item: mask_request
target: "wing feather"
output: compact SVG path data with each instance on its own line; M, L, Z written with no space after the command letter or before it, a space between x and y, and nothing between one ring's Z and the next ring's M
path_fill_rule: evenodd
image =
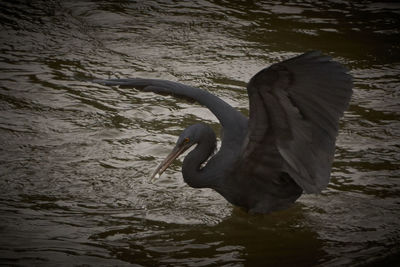
M272 144L277 150L283 159L282 172L287 172L297 184L309 193L321 191L328 184L334 154L336 137L338 133L338 121L348 106L352 92L352 84L351 77L343 66L317 51L312 51L285 61L272 65L256 74L250 81L247 87L250 101L250 114L248 138L244 148L244 157L253 153L259 154L259 150L272 149L261 145L263 139L272 137L274 141ZM258 114L263 111L268 114Z
M221 123L223 127L230 129L225 136L231 137L232 133L236 133L238 128L240 132L243 127L245 130L247 123L247 119L243 114L221 99L205 90L175 82L157 79L128 78L130 79L111 79L105 80L99 79L93 80L93 82L109 86L119 86L122 88L134 88L142 91L158 93L159 94L168 94L177 97L196 101L200 104L206 106L218 119ZM235 141L238 138L232 137Z

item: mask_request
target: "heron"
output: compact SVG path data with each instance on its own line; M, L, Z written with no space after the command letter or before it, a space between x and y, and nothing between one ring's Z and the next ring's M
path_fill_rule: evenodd
M118 86L122 88L134 88L141 91L170 95L193 100L206 107L214 114L221 124L221 146L216 152L216 135L209 125L201 122L188 126L180 135L172 151L155 170L150 178L157 179L175 159L190 148L194 147L183 160L182 173L184 181L192 188L212 188L232 204L240 207L250 213L260 213L264 214L288 208L304 193L320 193L329 183L340 119L348 107L352 92L352 78L347 69L341 64L319 51L310 51L276 63L263 69L254 75L247 84L247 92L249 100L249 117L245 115L220 98L202 89L167 80L138 78L93 80L94 82L108 86Z

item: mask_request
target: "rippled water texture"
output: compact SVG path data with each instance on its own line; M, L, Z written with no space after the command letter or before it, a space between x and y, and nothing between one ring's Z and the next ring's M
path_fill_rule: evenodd
M395 265L400 259L400 144L400 109L399 105L400 75L400 4L363 1L235 1L161 1L1 1L0 120L0 264L29 266L88 265L201 266L209 265L246 266L347 266L375 264L382 266ZM344 64L354 77L354 92L350 107L341 122L331 183L321 195L303 195L291 209L263 216L252 216L234 208L213 191L192 189L183 182L180 171L181 161L177 161L156 184L147 181L152 171L173 146L179 133L187 126L203 120L219 132L220 126L212 114L201 106L171 97L101 86L88 81L93 78L136 77L163 78L207 89L248 115L248 100L244 87L251 76L269 64L309 50L320 50Z

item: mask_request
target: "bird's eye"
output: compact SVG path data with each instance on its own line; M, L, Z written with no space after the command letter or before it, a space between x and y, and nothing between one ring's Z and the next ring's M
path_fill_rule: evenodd
M191 140L189 138L185 138L184 141L186 143L187 143Z

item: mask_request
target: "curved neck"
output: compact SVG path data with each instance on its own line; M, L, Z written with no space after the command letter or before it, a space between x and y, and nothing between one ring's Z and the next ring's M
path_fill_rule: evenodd
M213 153L216 147L216 139L215 134L211 128L205 125L204 125L198 142L196 147L186 156L183 162L182 169L183 177L186 183L190 186L196 188L212 188L214 183L216 182L218 176L215 168L210 168L210 162L212 159L208 162L206 166L202 167L202 165Z

